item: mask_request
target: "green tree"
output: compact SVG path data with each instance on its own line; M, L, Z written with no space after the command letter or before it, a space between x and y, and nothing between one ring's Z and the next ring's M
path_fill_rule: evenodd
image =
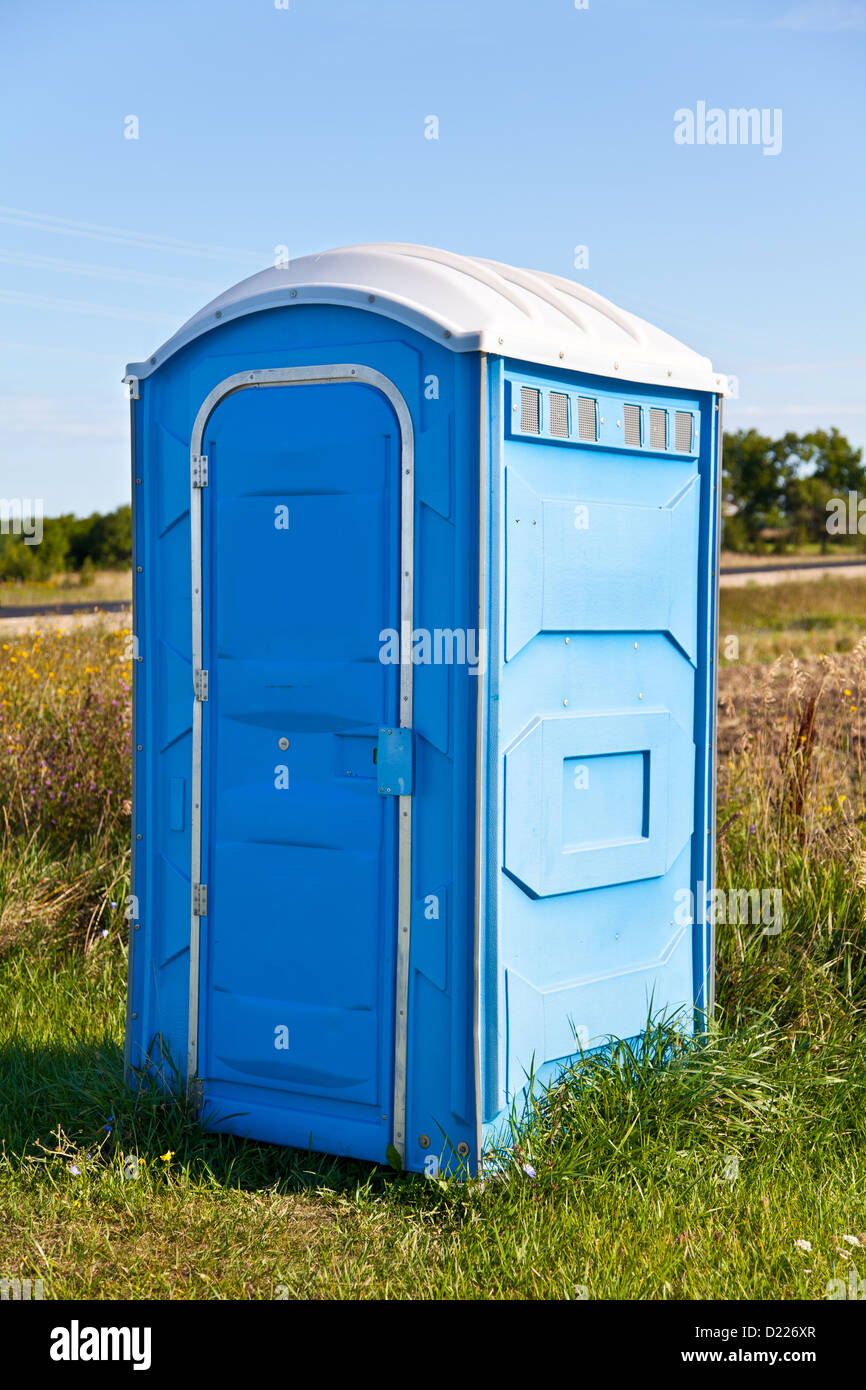
M863 497L866 492L866 470L862 461L863 450L853 448L847 439L835 427L830 431L816 430L800 436L791 431L775 441L753 429L725 435L723 461L724 497L729 509L737 508L725 523L725 542L734 549L746 545L757 547L763 527L786 527L792 540L818 542L824 551L828 545L827 502L834 496L845 497L852 491Z
M826 552L828 539L827 522L828 513L827 503L834 494L834 489L827 481L814 474L809 476L792 478L787 485L785 506L787 518L794 531L794 538L800 546L810 540L819 542L822 553Z
M817 430L803 436L801 442L805 455L805 461L811 468L814 476L826 482L837 495L855 491L862 495L866 489L866 469L863 464L863 451L852 447L847 438L834 427L829 433L823 430Z
M778 525L782 519L782 504L786 479L785 466L777 442L751 428L725 435L723 455L723 478L724 500L730 506L736 507L737 526L728 528L729 532L741 531L750 545L755 545L764 526Z

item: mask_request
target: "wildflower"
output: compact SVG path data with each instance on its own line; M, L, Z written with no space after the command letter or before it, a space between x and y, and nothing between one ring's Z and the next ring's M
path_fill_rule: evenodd
M812 1251L812 1245L810 1241L805 1239L798 1239L794 1241L796 1247L808 1253Z
M535 1178L537 1176L536 1171L532 1164L528 1163L523 1163L522 1169L525 1174L531 1178Z
M174 1155L174 1151L168 1150L164 1154L160 1156L160 1161L165 1162L170 1162L170 1161Z
M72 1176L79 1176L81 1171L79 1167L74 1164L69 1164L69 1171Z

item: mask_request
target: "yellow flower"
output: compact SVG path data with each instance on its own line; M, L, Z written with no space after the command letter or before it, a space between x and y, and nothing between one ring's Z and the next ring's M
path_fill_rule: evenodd
M160 1156L160 1160L164 1162L169 1162L173 1156L173 1151L169 1150L164 1154Z

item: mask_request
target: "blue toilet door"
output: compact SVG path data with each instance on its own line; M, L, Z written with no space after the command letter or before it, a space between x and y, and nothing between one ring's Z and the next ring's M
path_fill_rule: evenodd
M381 1160L391 1138L394 1047L398 799L378 793L375 755L380 725L399 723L399 666L381 661L382 630L400 628L400 444L398 424L386 399L372 387L343 383L275 386L241 391L219 404L207 427L208 482L202 493L203 562L203 664L209 676L202 731L202 879L207 885L207 910L202 922L200 1071L210 1122L238 1134Z

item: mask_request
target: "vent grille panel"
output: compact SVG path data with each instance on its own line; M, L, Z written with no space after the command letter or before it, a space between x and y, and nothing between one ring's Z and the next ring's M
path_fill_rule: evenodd
M624 414L624 436L625 444L630 447L640 447L642 443L642 414L640 406L626 403L623 408Z
M657 450L663 450L667 448L667 411L656 408L650 408L650 447Z
M569 438L569 397L563 393L551 391L549 400L550 404L549 430L551 435L562 438Z
M594 398L578 397L578 432L580 440L596 442L598 436L597 409L597 402Z
M693 418L690 413L677 411L675 415L675 447L677 451L692 452L693 427Z
M540 430L540 390L523 386L521 390L521 429L526 432L538 434Z

